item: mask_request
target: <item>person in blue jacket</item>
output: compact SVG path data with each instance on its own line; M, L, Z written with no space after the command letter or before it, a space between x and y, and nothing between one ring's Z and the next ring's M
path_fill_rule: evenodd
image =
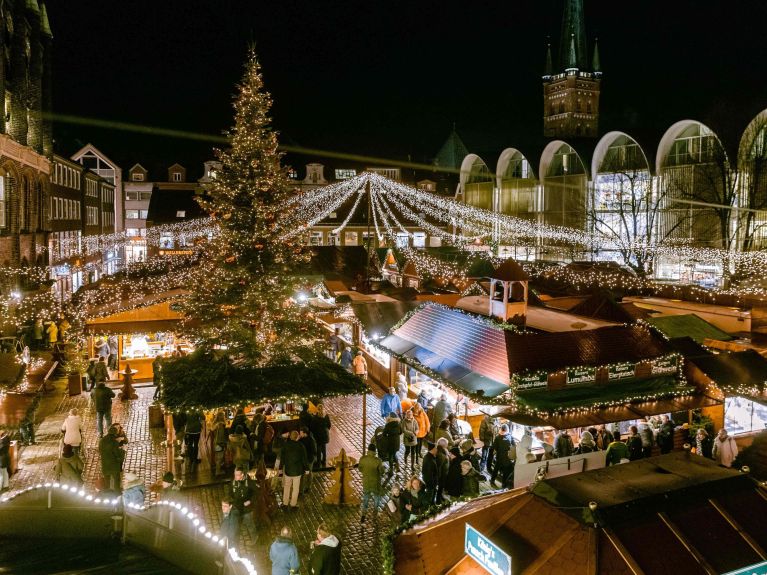
M300 565L298 551L291 537L291 528L286 526L281 529L280 535L276 537L269 550L269 556L272 563L272 575L290 575L298 572Z
M392 412L396 414L398 418L402 419L402 408L400 399L393 387L391 387L386 395L382 398L380 408L381 417L385 419Z

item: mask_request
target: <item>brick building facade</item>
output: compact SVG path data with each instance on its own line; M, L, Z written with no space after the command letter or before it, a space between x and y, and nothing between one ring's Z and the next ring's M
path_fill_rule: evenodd
M50 160L52 154L51 105L51 59L52 37L45 7L34 0L11 0L0 5L0 44L4 49L5 58L0 58L0 93L5 95L0 100L0 117L6 120L0 124L0 265L15 267L48 264L47 250Z

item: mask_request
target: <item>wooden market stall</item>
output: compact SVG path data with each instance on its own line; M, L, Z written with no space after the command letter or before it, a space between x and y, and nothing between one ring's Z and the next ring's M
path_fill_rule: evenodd
M182 325L183 315L177 308L180 289L171 293L161 294L151 300L143 301L132 309L89 318L86 322L86 328L90 357L96 356L101 346L107 343L109 338L116 338L118 354L118 371L123 371L128 362L132 370L137 370L133 380L151 380L153 376L152 364L157 357L168 357L180 350L183 354L192 351L191 343L184 338Z
M509 556L511 565L509 571L490 571L512 575L544 573L555 575L627 575L639 573L683 573L692 575L729 572L763 563L767 546L767 490L742 472L718 467L713 461L685 453L674 453L565 477L540 481L530 490L515 490L462 502L433 517L427 517L407 528L401 528L393 543L392 571L404 575L464 575L485 573L480 562L494 559L489 552L475 559L466 543L467 524L480 533L485 543L481 547Z

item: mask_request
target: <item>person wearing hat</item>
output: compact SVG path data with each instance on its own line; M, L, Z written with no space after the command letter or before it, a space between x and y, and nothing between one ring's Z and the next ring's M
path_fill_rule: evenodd
M449 459L450 459L447 477L445 483L445 487L444 491L452 498L458 498L462 495L463 487L463 482L461 468L461 464L464 459L461 454L460 447L452 447L449 451Z
M364 356L362 351L360 349L357 353L353 360L352 364L353 372L364 380L368 379L367 378L368 370L367 363Z
M176 481L173 473L167 470L164 474L160 480L159 480L150 487L150 491L158 494L158 500L171 500L176 498L175 494L180 491L181 487L180 482Z
M120 480L122 466L125 456L125 452L120 446L117 436L118 430L114 426L110 426L107 434L99 441L99 449L101 460L102 473L104 477L104 482L105 490L115 491L119 493L121 489Z
M344 369L349 370L352 366L353 361L353 357L350 349L347 345L343 350L340 357L340 364Z
M480 484L481 477L477 470L473 467L469 461L465 460L460 463L461 467L462 481L462 491L461 495L464 497L477 497L480 493L479 482Z
M142 506L144 504L146 492L143 479L137 476L135 473L129 472L124 474L123 485L123 501L125 506L130 504Z
M436 431L442 422L447 419L448 415L452 413L452 408L447 399L447 394L442 393L439 400L435 404L432 411L431 427L435 434L435 441L437 440Z
M500 473L501 476L501 487L506 487L509 479L513 473L514 463L509 457L509 452L512 446L515 446L515 442L509 431L508 424L502 424L498 436L494 439L493 448L495 458L495 462L490 482L493 487L497 487L495 480Z

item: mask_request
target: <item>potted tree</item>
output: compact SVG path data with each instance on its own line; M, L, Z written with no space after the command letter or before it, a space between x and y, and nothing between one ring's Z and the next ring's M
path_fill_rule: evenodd
M83 378L88 366L88 362L84 356L77 354L66 362L66 372L68 380L68 391L70 396L79 395L83 389Z

